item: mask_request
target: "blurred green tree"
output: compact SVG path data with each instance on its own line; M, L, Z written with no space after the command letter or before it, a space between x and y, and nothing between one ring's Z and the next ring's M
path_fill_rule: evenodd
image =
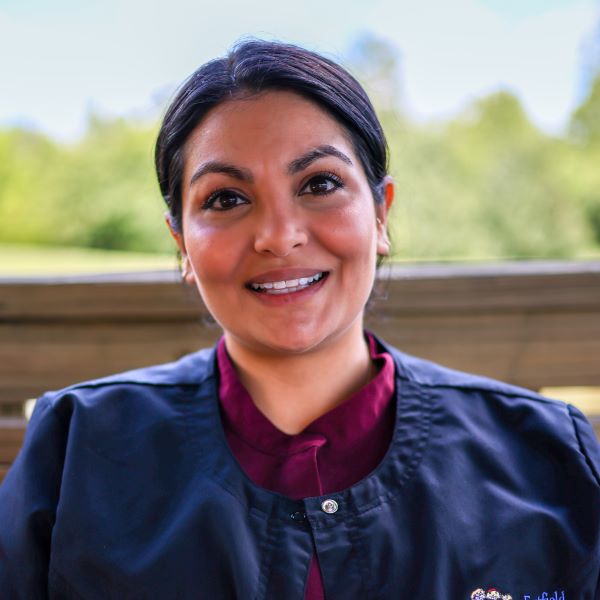
M600 246L600 81L600 69L592 84L588 95L573 114L570 125L570 138L573 145L573 151L569 165L572 176L574 193L586 216L596 244Z
M459 116L442 123L415 123L403 106L400 56L393 43L366 35L355 43L348 57L349 68L366 84L381 118L390 145L391 167L398 189L391 225L396 257L410 259L493 258L572 258L600 254L600 74L593 79L587 96L573 114L568 135L554 137L541 133L530 121L517 98L509 91L500 91L472 103ZM0 130L0 242L54 244L137 251L170 252L174 248L163 221L164 206L155 179L152 155L157 124L119 118L114 119L91 115L85 135L77 143L59 143L41 134L16 128Z

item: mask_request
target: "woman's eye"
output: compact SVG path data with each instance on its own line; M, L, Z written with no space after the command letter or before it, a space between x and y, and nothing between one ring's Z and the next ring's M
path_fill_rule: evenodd
M305 185L300 192L300 195L306 194L319 195L323 195L331 193L343 186L342 181L336 176L332 174L327 175L318 175L311 178Z
M210 195L201 208L218 211L224 211L229 210L243 204L247 204L247 200L235 191L219 191Z

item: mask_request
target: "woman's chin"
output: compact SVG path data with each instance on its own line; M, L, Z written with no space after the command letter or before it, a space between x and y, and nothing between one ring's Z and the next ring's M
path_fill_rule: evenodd
M291 335L287 334L270 337L262 341L261 345L266 349L270 349L272 353L281 356L287 355L294 356L301 355L312 351L323 343L324 340L322 336L305 334L303 335Z
M307 354L330 347L337 341L351 333L356 328L358 332L358 337L362 339L362 326L359 319L354 326L348 327L326 329L321 326L315 327L300 326L294 327L290 325L280 327L277 331L273 329L263 332L259 335L238 335L225 333L226 338L231 338L249 350L262 354L269 354L275 357L296 356Z
M293 328L282 327L280 331L263 331L260 335L237 332L225 329L225 335L228 345L235 344L257 354L269 354L275 357L296 356L311 352L327 341L328 337L321 332L303 330L294 332Z

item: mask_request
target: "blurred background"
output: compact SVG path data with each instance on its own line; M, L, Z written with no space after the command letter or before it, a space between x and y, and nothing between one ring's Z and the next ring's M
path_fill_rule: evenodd
M155 178L152 155L160 120L178 85L202 63L225 53L236 41L249 36L293 42L324 54L346 66L366 86L386 130L398 192L391 218L394 260L374 329L405 350L452 366L516 383L577 404L590 417L600 438L600 71L600 0L304 0L300 2L220 0L216 2L168 0L0 0L0 481L21 444L26 417L39 393L85 379L171 359L213 342L220 333L201 318L198 296L178 283L176 251L164 224L164 207Z
M171 268L176 265L175 252L163 220L164 208L153 171L152 152L159 121L178 84L202 62L226 52L236 40L249 35L298 43L328 56L348 67L368 89L385 127L391 151L391 169L399 191L391 223L396 261L448 261L600 258L600 3L596 0L341 0L282 3L275 0L200 2L144 0L0 0L0 276Z

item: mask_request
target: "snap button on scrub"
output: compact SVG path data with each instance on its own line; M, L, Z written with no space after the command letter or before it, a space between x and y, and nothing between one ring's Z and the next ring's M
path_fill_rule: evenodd
M322 502L321 507L324 512L330 514L337 512L338 508L338 504L335 500L331 499L327 499Z
M290 516L292 520L300 522L300 521L304 521L306 518L306 513L299 511L298 511L291 513L291 515Z

